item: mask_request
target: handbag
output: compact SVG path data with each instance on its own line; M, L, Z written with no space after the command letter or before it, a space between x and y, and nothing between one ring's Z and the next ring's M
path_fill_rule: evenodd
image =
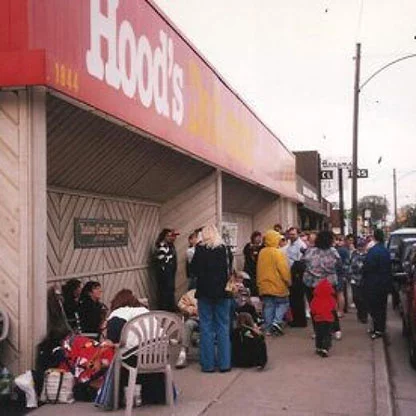
M237 290L236 282L235 281L235 277L233 273L228 278L224 291L225 290L227 296L232 297L236 294Z
M70 372L55 368L52 368L45 371L44 379L44 383L41 395L41 401L54 404L61 403L73 403L74 401L73 391L74 383L74 376Z

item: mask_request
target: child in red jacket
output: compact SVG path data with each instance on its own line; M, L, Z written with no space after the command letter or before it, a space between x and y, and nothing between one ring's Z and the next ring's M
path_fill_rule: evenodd
M332 284L326 279L321 279L314 290L314 295L310 307L311 313L314 323L316 338L315 336L316 353L323 357L327 357L329 350L331 347L331 331L333 323L335 319L336 307L336 301L334 295L334 290Z

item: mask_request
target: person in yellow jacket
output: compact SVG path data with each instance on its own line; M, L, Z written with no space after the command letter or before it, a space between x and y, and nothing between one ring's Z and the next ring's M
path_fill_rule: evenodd
M266 335L283 335L283 327L284 317L289 308L289 288L291 281L291 277L288 259L284 251L279 248L279 244L282 237L279 233L273 230L268 230L264 237L264 248L260 251L257 264L257 283L258 291L263 303L263 315Z

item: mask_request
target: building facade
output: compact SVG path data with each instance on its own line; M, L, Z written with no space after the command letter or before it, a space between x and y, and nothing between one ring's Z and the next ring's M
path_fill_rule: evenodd
M36 344L45 335L47 322L46 295L48 286L61 284L72 277L85 281L92 279L102 282L106 304L120 288L131 288L138 297L148 297L153 306L155 299L155 283L152 275L151 256L157 233L164 227L174 227L181 232L176 244L179 257L177 295L186 290L185 255L188 234L196 228L211 223L233 225L238 232L236 246L237 262L241 262L241 249L254 229L265 230L278 221L287 226L297 222L297 202L295 157L238 96L152 2L143 0L97 0L73 1L0 0L0 219L3 225L0 231L0 304L11 317L11 332L2 352L2 361L16 372L31 368Z

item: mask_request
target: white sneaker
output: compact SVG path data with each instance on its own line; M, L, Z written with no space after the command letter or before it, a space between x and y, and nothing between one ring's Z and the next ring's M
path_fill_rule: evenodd
M176 362L175 367L175 368L180 369L182 369L186 367L187 365L187 358L186 353L185 351L181 351Z
M342 338L342 332L340 331L336 331L334 334L334 338L337 340L341 340Z

